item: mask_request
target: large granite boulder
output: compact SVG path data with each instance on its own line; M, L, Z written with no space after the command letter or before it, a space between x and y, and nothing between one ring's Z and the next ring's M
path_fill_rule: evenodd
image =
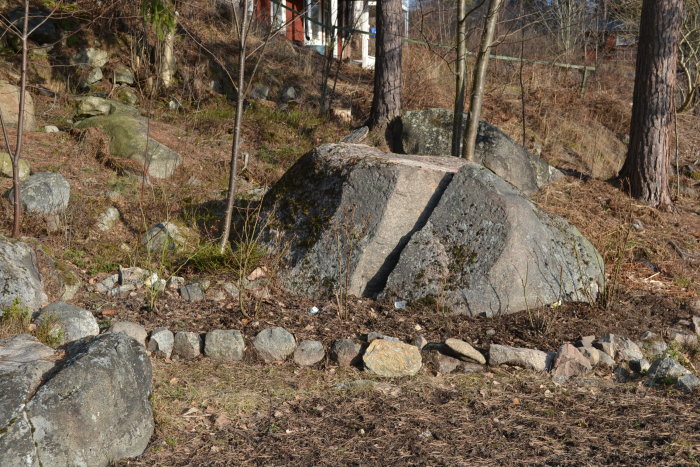
M516 143L498 128L482 120L479 124L475 152L475 162L483 165L528 195L555 179L561 176L561 172ZM453 119L453 111L446 109L433 108L406 112L401 116L401 152L408 154L450 155ZM465 132L468 114L464 114L463 130Z
M57 365L50 359L52 352L28 336L20 336L0 341L0 449L2 466L53 466L76 465L105 466L121 459L138 456L143 452L154 430L153 417L149 401L152 372L149 359L143 347L136 341L121 333L107 333L70 350L69 358ZM3 360L11 360L15 362L2 365ZM2 352L9 345L12 351Z
M375 296L382 291L385 280L412 234L424 224L452 176L466 162L457 158L410 156L387 154L373 147L340 143L322 145L303 156L265 196L263 216L269 228L263 235L270 248L281 251L289 247L286 259L288 267L282 274L283 283L289 290L303 295L318 296L331 295L339 287L347 287L349 293L359 296Z
M494 315L519 311L528 307L568 300L585 301L595 299L603 280L603 262L593 246L563 219L540 210L519 191L482 166L451 157L396 155L362 145L328 144L316 148L298 161L266 195L262 212L266 229L262 237L271 250L285 252L287 267L281 275L284 286L291 291L315 297L331 295L341 289L358 296L419 300L426 298L440 300L455 313Z
M19 106L20 88L5 81L0 80L0 109L5 124L16 128L18 124ZM33 99L30 93L25 91L24 130L32 132L35 128L35 117Z
M134 162L135 169L140 170L145 166L149 176L161 179L171 177L182 161L182 156L148 135L148 124L146 119L138 115L135 109L120 103L103 99L91 97L78 102L77 113L81 116L91 116L77 123L75 127L79 129L98 128L105 132L109 140L109 151L111 156L125 159Z
M48 301L44 290L44 285L38 270L35 251L28 244L15 240L0 235L0 310L6 309L17 302L21 306L26 307L31 313L37 310Z

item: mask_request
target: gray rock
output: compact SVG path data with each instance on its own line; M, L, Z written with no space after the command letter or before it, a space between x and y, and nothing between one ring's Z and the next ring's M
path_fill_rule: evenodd
M481 164L525 193L530 194L563 174L538 157L528 152L499 129L484 121L480 121L478 130L474 162ZM446 109L427 109L405 112L401 118L401 130L402 152L407 154L450 155L453 117L453 111ZM464 128L466 128L468 115L464 114Z
M593 367L599 364L600 358L600 351L592 347L580 347L578 350L589 362Z
M22 365L40 360L50 361L56 352L49 347L41 343L33 336L26 334L20 334L12 337L0 339L0 373L5 373L19 369ZM0 398L7 394L0 390ZM5 412L0 410L0 418ZM2 420L0 426L3 426ZM50 365L53 366L53 361ZM9 420L4 420L5 423Z
M428 355L426 359L427 363L429 363L437 374L449 374L455 371L462 365L463 361L451 356L445 354L435 349L433 349L428 351Z
M111 230L119 219L120 215L119 210L113 207L110 207L100 215L97 220L97 228L104 232Z
M578 339L577 338L576 345L578 347L592 347L593 343L596 339L596 337L592 335L588 335L590 336L584 336Z
M30 176L20 187L20 197L23 208L27 213L46 215L59 214L65 211L68 206L70 195L70 186L67 180L59 173L45 172L41 172ZM15 198L11 189L8 196L11 201Z
M194 283L183 286L179 289L179 293L184 300L188 302L196 302L204 300L205 296L203 291L199 283Z
M175 334L172 355L185 359L193 359L197 357L201 354L202 341L198 333L181 331Z
M676 382L675 387L682 391L690 393L696 390L700 385L700 378L694 375L690 374L686 374L678 378Z
M205 337L205 346L204 351L206 356L217 360L228 361L239 361L243 359L244 353L246 347L244 338L241 332L237 330L214 330L207 333Z
M322 343L315 340L304 340L299 345L294 352L293 359L296 364L302 366L311 366L323 360L325 356L325 351Z
M169 359L172 354L174 343L174 335L170 330L164 327L159 327L152 332L146 348L155 356Z
M671 358L667 357L654 361L647 372L647 376L649 380L656 381L668 379L675 379L691 373L688 370L675 360Z
M593 345L609 355L617 361L628 361L636 359L643 359L644 355L640 348L631 339L613 334L609 334L597 339Z
M0 80L0 107L5 125L12 127L17 128L18 124L18 115L20 92L20 88L3 80ZM25 92L25 102L24 127L26 131L34 131L35 125L35 116L33 98L29 92Z
M145 282L152 274L151 272L145 269L138 267L133 267L125 268L119 267L118 278L119 284L123 285L127 285L131 284L138 288L144 287Z
M266 362L275 361L283 361L294 352L297 346L296 341L293 335L283 328L279 327L265 329L257 334L253 341L253 345L260 357Z
M599 350L599 365L604 366L609 368L613 368L615 365L615 361L610 355L605 352L601 350Z
M98 116L107 116L113 114L124 114L136 117L139 115L138 110L132 107L127 106L115 101L93 96L87 96L76 99L76 116L80 118Z
M367 370L379 376L386 377L392 377L413 376L419 372L422 366L422 360L420 351L413 345L381 339L377 339L370 343L362 357L363 362Z
M692 346L698 344L698 335L689 333L684 331L672 331L670 334L670 340L685 346Z
M123 333L135 340L144 347L146 346L146 340L148 336L146 329L140 324L128 321L119 321L112 324L107 332L116 333Z
M107 52L103 50L95 48L87 48L82 50L71 58L71 62L75 65L86 68L101 67L107 63L109 56Z
M25 460L23 454L34 451L34 445L24 410L25 404L40 385L45 374L53 368L54 362L48 360L53 356L53 351L39 343L35 338L25 334L5 339L0 339L0 446L3 465L31 465L33 458L29 458L27 463L21 463Z
M631 370L637 373L643 373L648 371L650 367L649 361L645 359L635 359L629 361L629 366Z
M12 164L12 160L9 154L4 152L0 152L0 172L4 177L12 178L13 174ZM20 181L24 181L29 177L30 173L30 167L29 163L26 159L20 158L19 163L19 177Z
M25 243L4 237L0 234L0 310L5 310L17 303L31 312L38 310L47 300L42 279L39 273L35 252L30 246Z
M137 289L136 285L132 284L128 284L124 285L120 285L113 288L108 291L107 295L111 297L117 297L124 296L133 291Z
M644 342L652 340L658 338L657 334L654 333L650 331L644 331L640 336L640 340Z
M354 130L349 134L342 139L341 142L344 143L356 144L360 143L365 140L369 133L369 129L367 126L363 126Z
M339 366L344 367L355 365L359 363L362 352L362 345L351 339L341 339L334 342L331 348L331 357Z
M700 335L700 316L693 316L692 318L693 328L696 334L699 335Z
M139 101L139 96L133 88L126 86L118 86L116 89L115 94L118 101L124 104L131 106L136 106Z
M270 90L268 86L258 85L254 86L250 93L250 97L254 99L264 100L268 100Z
M552 371L553 376L562 376L569 377L582 376L591 371L592 366L589 360L575 347L571 344L567 343L561 346L557 354Z
M297 99L298 95L297 91L293 86L284 87L281 93L280 96L281 101L286 103L294 100Z
M83 85L87 87L96 83L97 83L103 79L103 74L101 68L95 67L90 70L85 76L83 80Z
M71 350L69 358L52 373L33 395L25 390L26 400L18 400L14 412L18 414L10 423L0 425L0 450L3 454L3 465L11 466L42 465L75 465L106 466L121 459L139 456L144 451L154 430L153 418L149 400L151 389L151 366L144 349L133 340L121 334L105 334ZM14 372L15 377L0 379L11 381L23 380L22 373Z
M480 364L485 365L486 361L485 357L479 351L475 349L469 344L459 339L449 338L445 341L445 345L461 360L472 360Z
M653 358L654 357L665 354L668 348L668 346L664 341L660 340L653 340L651 341L646 341L643 346L643 350L645 351L646 355Z
M222 289L212 287L207 290L205 294L205 299L217 302L221 302L227 300L228 296Z
M168 279L167 284L168 282L168 287L171 289L177 290L185 285L185 280L183 277L177 276L172 276Z
M106 277L101 281L95 284L96 288L98 292L106 293L114 287L119 283L119 274L113 274Z
M423 335L419 335L414 339L413 343L420 351L430 343L427 340Z
M519 348L495 344L491 344L489 350L489 366L495 366L504 364L517 366L538 371L545 371L551 368L556 354L533 349Z
M592 244L565 220L541 210L511 186L491 172L474 164L465 164L452 179L423 227L412 235L390 274L380 298L400 297L413 302L428 297L440 300L452 313L492 316L520 311L535 303L551 303L565 301L593 302L604 281L604 262Z
M616 366L613 371L613 378L616 382L621 383L626 383L632 379L632 374L625 368L621 366Z
M51 327L48 330L49 335L54 338L59 339L60 343L72 342L87 337L99 335L99 326L96 319L91 312L82 308L63 302L54 302L39 310L35 318L35 323L38 326L47 325Z
M135 80L134 72L130 68L120 64L115 67L114 72L114 81L118 84L125 84L129 85L134 84Z
M111 101L106 101L99 104L99 113L107 110L108 114L99 114L81 121L74 126L78 129L83 129L96 127L101 129L108 135L110 143L109 147L110 157L121 158L131 162L124 162L124 168L138 174L143 173L144 166L148 176L159 179L170 178L182 161L181 155L149 136L147 120L134 114L128 106ZM78 112L82 115L86 115L86 110L79 108ZM97 110L87 110L96 114Z
M176 225L169 222L163 222L150 227L142 237L142 243L147 251L151 253L161 253L165 251L171 251L184 244L185 240Z

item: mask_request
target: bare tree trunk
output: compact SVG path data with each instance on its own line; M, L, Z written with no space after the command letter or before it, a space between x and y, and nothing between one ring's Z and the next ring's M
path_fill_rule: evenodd
M376 54L373 101L370 116L368 122L368 126L373 129L386 129L389 123L401 114L402 105L401 96L402 66L402 36L403 16L401 0L379 0L377 4L377 23Z
M29 19L29 0L24 0L24 14L22 31L20 36L22 45L22 54L20 80L17 127L16 142L14 152L10 150L10 146L4 122L0 120L6 145L11 157L12 165L13 202L14 204L12 237L18 238L20 234L20 229L22 214L20 194L19 173L19 165L23 147L25 112L26 106L27 64L28 53Z
M451 155L457 157L461 156L462 128L465 96L466 80L467 22L467 0L459 0L457 22L458 20L458 28L456 37L457 47L456 80L456 91L454 111Z
M241 141L241 130L243 115L243 107L245 95L245 74L246 52L246 45L250 20L249 15L248 0L242 0L242 20L239 26L239 61L238 90L236 114L234 121L234 134L231 157L228 190L227 203L222 236L220 240L219 250L222 255L229 240L231 227L236 190L236 185L238 170L238 163Z
M669 209L672 204L668 183L668 170L669 158L672 141L672 107L673 103L678 43L683 14L683 0L644 0L641 18L629 146L626 160L619 176L625 189L629 189L631 195L654 207Z
M484 90L484 82L488 66L490 50L492 45L495 29L502 0L490 0L489 8L485 20L485 24L481 40L480 49L477 58L471 94L470 105L467 127L464 144L462 149L464 158L473 161Z
M170 87L175 71L176 63L174 50L175 46L175 28L173 30L167 33L162 41L161 66L160 78L163 85L166 88Z

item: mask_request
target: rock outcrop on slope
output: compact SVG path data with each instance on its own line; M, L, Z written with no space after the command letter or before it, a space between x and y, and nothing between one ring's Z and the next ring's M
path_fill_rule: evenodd
M262 216L265 229L262 238L271 250L282 253L287 266L281 274L284 286L290 291L311 296L328 296L341 291L360 296L415 300L428 299L440 301L455 313L492 315L520 311L527 307L567 300L593 300L603 282L603 262L593 246L569 223L536 207L519 191L482 166L451 157L387 154L369 146L344 144L325 144L313 150L298 161L265 196Z

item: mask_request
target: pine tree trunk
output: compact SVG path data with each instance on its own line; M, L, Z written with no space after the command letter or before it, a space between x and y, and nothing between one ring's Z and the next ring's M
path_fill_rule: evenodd
M619 176L624 188L629 190L631 195L654 207L669 209L672 203L668 183L668 170L669 158L672 142L672 127L674 90L679 33L682 20L683 0L644 0L641 18L629 146L626 160Z
M377 24L376 53L373 101L368 125L373 129L385 129L389 123L401 114L402 103L401 99L402 61L402 34L403 16L401 0L378 0L377 5Z

